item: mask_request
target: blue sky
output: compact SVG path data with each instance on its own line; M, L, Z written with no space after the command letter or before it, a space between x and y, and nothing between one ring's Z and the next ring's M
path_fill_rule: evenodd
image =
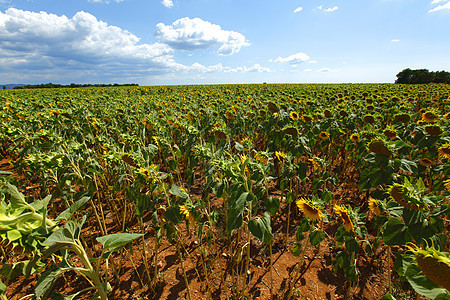
M0 0L0 84L13 83L137 83L141 85L235 83L325 83L394 82L397 73L406 68L426 68L432 71L445 70L450 72L450 0L242 0L16 0Z

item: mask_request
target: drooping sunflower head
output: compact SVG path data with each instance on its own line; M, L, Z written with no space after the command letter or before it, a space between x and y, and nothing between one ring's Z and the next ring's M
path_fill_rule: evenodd
M445 158L450 159L450 144L446 144L438 148L439 157L441 158Z
M375 120L376 119L372 116L374 115L368 114L363 117L364 122L370 124L374 124Z
M351 232L354 231L354 226L349 208L335 204L334 206L334 210L341 220L345 229L347 232Z
M296 204L300 211L302 211L307 218L311 221L314 222L322 220L323 214L320 208L310 200L303 198L299 198L296 202Z
M439 120L439 116L433 112L431 111L427 111L422 114L422 120L426 122L437 122Z
M290 118L295 121L297 121L299 118L299 116L297 112L293 111L292 110L289 114Z
M294 137L295 139L298 135L298 131L296 127L291 125L287 125L283 130L283 132Z
M392 139L391 140L396 138L397 134L395 130L393 129L388 128L384 130L383 133L388 139Z
M267 157L266 157L259 153L256 153L254 156L255 159L260 162L264 164L265 165L267 165L269 161L268 161Z
M401 122L405 124L409 122L411 118L411 116L409 114L405 113L398 113L400 114L396 114L394 117L395 120Z
M442 134L443 133L439 125L428 125L424 128L427 133L433 136L438 136Z
M413 210L418 210L424 207L423 203L420 202L420 199L415 198L410 196L411 194L409 190L411 187L409 183L408 185L395 183L393 185L389 186L387 190L389 194L391 199L392 199L402 206ZM413 194L418 194L414 192L413 192Z
M424 249L421 249L413 244L408 245L409 251L413 255L418 266L424 275L432 281L438 285L443 287L449 291L450 291L450 254L448 253L438 251L434 246L428 246Z
M419 164L423 166L428 167L432 166L436 164L432 159L428 158L420 158L419 160Z
M381 155L387 156L391 156L393 154L385 144L383 140L379 139L374 139L369 143L368 147L371 152Z
M325 140L329 138L329 135L325 132L320 132L319 134L319 138L323 140Z
M376 199L370 198L369 197L368 204L370 212L376 216L382 215L381 214L381 208L380 201Z

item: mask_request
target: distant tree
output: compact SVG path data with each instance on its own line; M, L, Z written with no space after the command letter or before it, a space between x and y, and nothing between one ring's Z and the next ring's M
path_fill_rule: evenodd
M397 74L397 79L394 83L403 84L418 84L439 83L443 83L450 84L450 73L443 71L431 72L426 69L421 69L413 70L409 69L405 69Z

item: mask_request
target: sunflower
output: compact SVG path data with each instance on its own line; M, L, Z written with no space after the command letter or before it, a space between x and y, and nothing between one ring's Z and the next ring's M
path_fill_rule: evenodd
M396 134L395 130L389 129L387 129L383 131L383 133L387 138L392 139L396 138L397 134Z
M138 170L139 174L140 174L148 181L150 178L150 174L151 176L149 169L145 168L141 168Z
M286 154L282 152L278 151L276 151L275 154L280 164L281 168L284 166L284 165Z
M179 207L180 211L186 218L190 224L194 224L195 220L194 216L186 205L182 205L180 206Z
M376 216L379 216L381 213L380 204L378 200L371 198L369 198L368 203L369 208L372 213Z
M322 220L323 214L321 210L309 200L304 198L301 198L296 201L296 204L300 211L302 211L309 220L314 222Z
M335 203L334 208L334 209L337 214L341 219L343 223L344 227L347 232L350 232L354 230L354 225L351 219L351 217L349 213L349 209L344 207L345 206L336 205Z
M427 133L433 136L438 136L443 133L439 125L428 125L424 128Z
M381 155L390 156L392 155L392 153L389 149L384 143L383 141L379 139L374 139L376 140L372 140L368 147L371 152Z
M450 159L450 144L446 144L438 148L439 157L441 158L445 158Z
M325 140L329 138L329 135L325 132L320 132L319 134L319 138L323 140Z
M443 182L446 189L450 192L450 179L448 179Z
M254 157L257 160L265 165L269 164L268 163L268 159L260 154L258 153L256 153Z
M439 120L439 116L430 111L426 111L426 112L422 114L422 120L426 122L435 122Z
M297 114L298 113L293 111L289 113L289 114L291 118L291 119L295 121L299 119L299 115Z
M428 167L436 164L435 163L433 160L432 160L428 158L423 158L419 159L419 164L423 166Z
M402 122L403 123L408 123L410 121L411 117L409 114L405 113L399 113L401 114L396 114L394 117L395 120L398 121Z
M367 116L366 114L363 118L364 122L370 124L374 124L375 120L373 116L369 114Z
M355 143L360 141L360 136L356 133L355 133L351 135L350 138L352 142L356 142Z
M311 122L312 120L312 118L306 115L303 115L302 118L303 121L306 122Z

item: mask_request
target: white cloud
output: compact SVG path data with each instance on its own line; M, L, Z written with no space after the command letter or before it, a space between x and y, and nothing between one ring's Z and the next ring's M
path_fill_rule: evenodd
M312 72L312 69L305 69L304 72Z
M172 0L162 0L162 2L161 2L165 7L170 8L174 6L172 5L174 5Z
M306 54L302 52L300 52L289 56L285 58L281 57L279 57L274 60L270 59L269 62L280 63L284 63L297 64L303 62L309 61L310 59L310 57Z
M0 81L10 81L56 80L60 83L62 80L103 81L107 78L113 80L125 78L140 78L151 75L168 73L176 71L189 72L206 72L219 71L223 69L222 65L206 66L197 63L187 66L176 62L173 58L173 49L168 45L161 43L139 43L140 39L126 30L110 25L83 11L77 13L71 18L43 12L39 13L10 8L0 13Z
M434 0L430 3L433 4L435 4L446 1L447 0Z
M327 13L336 11L337 9L338 11L338 6L331 7L329 8L325 8L321 5L316 8Z
M339 69L323 68L320 69L316 71L319 72L333 72L333 73L337 72L341 72L341 70Z
M220 45L220 46L217 52L220 55L231 55L239 52L241 48L250 45L245 36L240 33L233 31L223 30L220 26L198 18L190 19L189 16L175 21L170 25L166 25L162 23L159 23L155 26L157 27L156 36L163 42L176 49L189 50L210 48Z
M400 42L400 40L398 39L393 39L390 41L395 42Z
M428 11L428 13L432 13L438 11L446 9L450 9L450 1L448 2L447 3L442 5L438 5L438 6Z
M269 68L263 67L259 64L254 64L253 66L249 67L246 66L234 68L226 67L222 70L227 73L241 73L254 72L263 73L267 72L271 72L273 71Z
M299 7L295 9L294 12L295 13L299 12L303 10L303 7Z

